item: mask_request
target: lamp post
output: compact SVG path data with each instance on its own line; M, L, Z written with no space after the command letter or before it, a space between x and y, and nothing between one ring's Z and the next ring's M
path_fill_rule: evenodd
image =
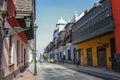
M36 32L38 27L35 23L34 28L34 76L37 75L37 71L36 64Z
M28 16L25 20L26 27L24 28L23 28L19 26L17 26L13 28L4 28L6 27L2 28L1 28L4 32L4 37L9 37L9 36L14 34L17 33L22 32L29 29L30 28L31 20ZM3 22L4 21L0 19L0 26Z

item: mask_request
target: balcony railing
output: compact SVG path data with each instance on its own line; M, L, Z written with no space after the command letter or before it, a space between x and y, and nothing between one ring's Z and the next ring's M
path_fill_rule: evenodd
M58 40L58 47L60 47L62 43L62 40Z
M71 43L72 41L72 31L70 30L68 34L66 34L65 41L66 39L66 43Z
M73 39L72 37L73 43L77 43L91 38L101 35L108 32L113 32L114 30L114 26L111 20L113 18L110 17L108 18L107 18L101 21L94 25L91 26L91 27L81 30L83 29L80 29L75 32L73 32Z
M102 7L94 8L81 18L78 22L73 25L72 30L72 43L77 43L87 40L91 38L97 37L98 36L109 32L113 32L114 30L114 25L112 17L111 8L107 2L104 2L105 5L102 5L105 7Z

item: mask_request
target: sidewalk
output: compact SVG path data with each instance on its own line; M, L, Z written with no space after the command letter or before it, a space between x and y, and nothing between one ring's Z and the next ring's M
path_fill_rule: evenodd
M15 80L37 80L37 77L39 76L34 76L34 66L33 68L34 64L32 62L27 69L23 72L19 73L16 78L12 79Z
M120 80L120 73L119 72L115 72L114 70L102 68L95 67L89 66L80 66L78 67L74 64L70 64L66 63L62 64L56 63L58 64L66 67L77 71L85 73L99 77L102 77L107 79L109 77L110 78L114 78L114 80L119 80ZM116 78L117 79L115 79L115 78Z

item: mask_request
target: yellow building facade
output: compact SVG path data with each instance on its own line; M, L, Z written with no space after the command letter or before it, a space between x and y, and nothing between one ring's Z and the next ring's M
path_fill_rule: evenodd
M78 51L79 49L78 53L78 57L80 61L81 62L82 62L81 64L85 65L89 65L90 63L90 66L100 67L98 66L103 67L112 68L111 54L111 50L110 39L114 38L114 33L110 33L108 34L107 34L94 38L81 42L78 44Z

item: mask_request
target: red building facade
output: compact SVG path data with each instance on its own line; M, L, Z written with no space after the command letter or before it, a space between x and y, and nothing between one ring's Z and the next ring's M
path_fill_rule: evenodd
M116 58L117 68L120 72L120 0L111 0L112 10L113 16L115 27L115 32L114 30L115 34L115 38L116 48Z

